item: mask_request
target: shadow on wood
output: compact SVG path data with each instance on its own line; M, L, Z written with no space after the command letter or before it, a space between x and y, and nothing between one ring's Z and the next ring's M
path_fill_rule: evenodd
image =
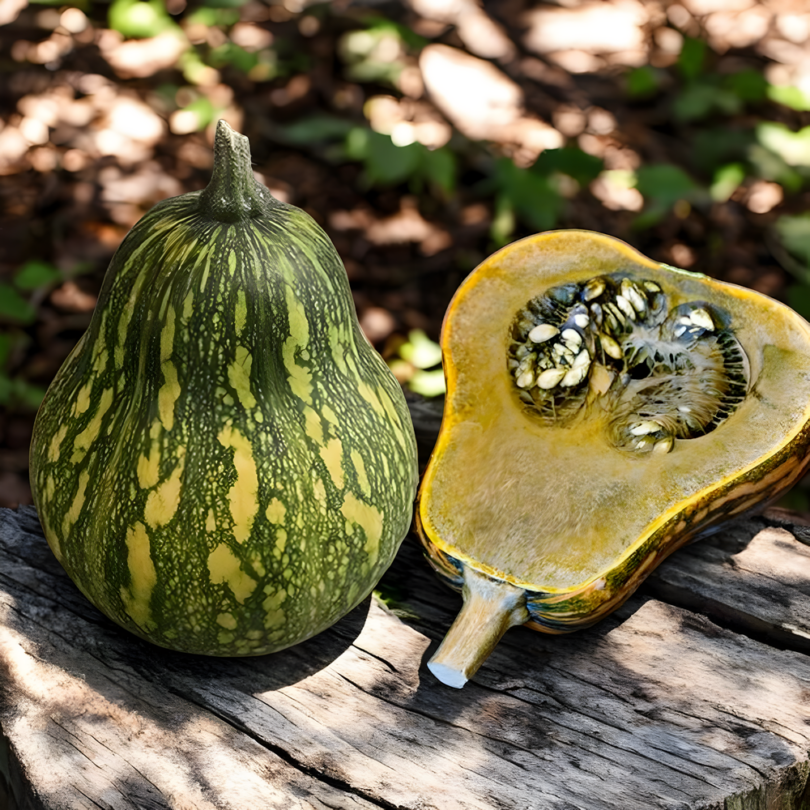
M794 569L809 550L785 530L760 519L733 525L716 537L678 552L659 569L660 580L594 629L567 636L547 636L521 627L511 630L465 689L451 690L434 680L423 665L456 614L458 597L434 580L415 541L408 540L381 584L388 608L375 599L317 638L281 653L258 658L213 660L153 648L107 621L75 590L48 551L32 510L0 511L0 718L8 755L1 767L17 806L39 808L396 808L450 810L613 808L632 810L719 808L799 810L810 766L810 659L798 650L810 632L810 568ZM773 646L768 632L735 633L721 625L728 605L738 604L742 594L748 596L738 615L752 617L792 643ZM678 593L678 606L649 596L658 588ZM766 604L768 589L782 592L782 600Z

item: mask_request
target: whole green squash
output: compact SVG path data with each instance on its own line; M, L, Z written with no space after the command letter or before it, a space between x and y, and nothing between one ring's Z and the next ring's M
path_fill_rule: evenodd
M135 225L113 257L89 328L56 376L38 412L31 449L31 480L34 499L49 546L79 588L106 615L130 631L163 647L211 655L254 655L275 651L313 636L343 616L371 591L409 530L418 472L413 431L401 388L359 328L345 271L329 238L304 211L278 201L253 177L248 141L221 121L216 132L213 177L207 188L161 202Z

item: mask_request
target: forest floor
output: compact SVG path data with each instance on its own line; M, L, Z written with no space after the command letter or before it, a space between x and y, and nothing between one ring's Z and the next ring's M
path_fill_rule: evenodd
M35 411L45 389L89 323L108 261L128 229L159 199L204 187L209 176L214 122L223 116L251 140L255 170L276 196L308 211L331 237L346 265L362 327L405 384L427 393L438 390L431 341L437 341L445 308L462 279L495 248L529 233L556 227L592 229L622 238L652 258L756 289L810 314L810 221L807 217L810 161L810 15L803 0L615 0L604 2L413 0L406 2L261 3L121 0L56 4L0 0L0 434L0 506L31 502L27 454ZM807 508L801 489L790 505Z

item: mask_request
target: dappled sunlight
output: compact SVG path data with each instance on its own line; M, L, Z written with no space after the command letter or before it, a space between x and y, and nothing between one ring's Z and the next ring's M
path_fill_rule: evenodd
M526 115L523 94L518 85L489 62L444 45L430 45L423 50L420 61L425 83L433 101L456 127L469 138L515 143L535 156L545 149L562 147L564 137L551 125Z
M524 39L526 47L537 53L546 55L558 65L575 73L594 72L608 63L638 66L645 63L649 52L643 28L649 19L649 13L643 4L634 0L617 0L610 3L587 3L569 8L540 8L526 13L525 22L528 29Z
M99 50L118 76L123 79L144 78L152 75L158 71L173 67L187 47L187 42L171 30L155 37L142 40L125 41L121 35L113 31L105 31L98 39ZM212 74L214 79L218 78L216 74Z
M504 31L482 8L476 0L407 0L408 5L418 14L425 19L454 25L457 29L459 38L470 52L485 59L507 60L515 56L516 48Z
M665 691L658 692L659 703L677 703L677 691L690 692L693 684L700 683L706 695L729 695L729 705L712 707L713 712L727 713L741 720L758 723L766 716L775 735L793 743L795 755L800 756L808 741L807 728L810 724L810 705L806 700L806 689L795 676L780 672L780 655L775 655L772 649L711 626L708 620L658 602L649 602L608 636L616 663L650 689L660 685ZM675 642L676 650L668 652L677 656L674 668L661 658L662 646L658 641L668 637ZM799 670L810 674L810 668L795 656ZM702 708L695 702L690 707L695 716L700 716ZM702 641L713 636L718 639L716 645L706 645ZM744 657L750 665L741 667L742 648L747 648ZM714 724L707 722L706 728L711 734ZM707 655L707 646L713 646L712 655ZM703 633L701 625L706 625L707 636ZM674 696L667 700L668 691Z
M335 211L330 214L329 226L336 231L359 230L371 243L380 245L413 242L419 244L423 254L429 256L451 245L451 238L448 232L425 220L419 212L415 200L409 197L402 197L400 212L387 218L378 218L370 209L355 209L351 211Z

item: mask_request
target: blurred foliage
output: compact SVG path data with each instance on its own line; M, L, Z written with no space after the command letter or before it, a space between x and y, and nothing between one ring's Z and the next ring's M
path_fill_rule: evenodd
M10 373L9 367L15 354L23 351L30 339L22 328L33 324L37 318L37 304L52 287L63 280L60 271L50 264L36 260L30 260L17 269L10 283L0 283L0 405L11 410L35 410L39 405L45 392L41 387L28 382L23 375Z
M442 357L441 347L433 341L420 329L410 330L406 341L400 343L394 354L388 361L388 365L399 381L407 388L423 396L430 398L443 395L445 391L445 380L441 365Z

